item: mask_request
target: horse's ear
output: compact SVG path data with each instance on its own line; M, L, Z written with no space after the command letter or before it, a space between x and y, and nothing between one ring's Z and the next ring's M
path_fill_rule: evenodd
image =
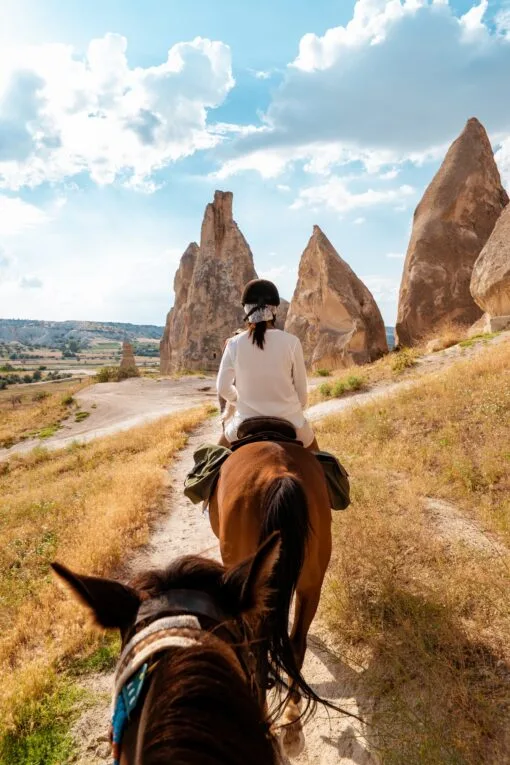
M122 629L128 627L135 619L141 600L137 591L116 581L97 577L76 574L62 564L55 562L50 565L59 578L63 580L77 598L91 610L97 624L106 628L117 628Z
M230 570L225 576L225 580L230 584L236 583L239 588L239 612L249 616L257 613L261 613L266 610L272 589L271 584L271 579L280 554L281 544L280 532L274 532L261 546L253 557Z

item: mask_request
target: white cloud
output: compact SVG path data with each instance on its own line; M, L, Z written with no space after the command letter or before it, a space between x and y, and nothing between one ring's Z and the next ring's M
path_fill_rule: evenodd
M38 277L32 276L30 277L23 277L20 281L20 287L23 289L37 289L43 287L43 283Z
M363 217L357 217L353 222L354 225L361 225L365 223L366 221L367 220Z
M233 85L230 50L225 44L197 37L191 42L178 43L169 50L167 60L156 66L130 68L126 57L127 41L121 35L107 34L104 38L92 40L82 58L71 46L60 44L4 48L0 54L0 185L13 189L25 185L34 186L46 181L59 181L86 171L98 185L109 184L117 180L133 187L153 191L151 175L162 167L199 150L213 147L223 138L210 130L207 121L207 111L220 105Z
M277 184L276 188L280 191L283 192L287 192L291 191L291 187L289 185L283 184Z
M400 281L395 278L377 274L375 275L369 275L360 277L363 282L368 288L377 302L387 302L394 303L398 298L398 294L400 286Z
M271 71L265 70L258 70L260 71L255 71L254 74L255 78L262 80L266 80L271 78Z
M382 180L393 180L399 175L400 171L398 168L394 168L392 169L381 174L380 174L379 178Z
M0 236L13 236L18 234L27 229L33 228L49 221L49 216L43 210L16 197L9 197L0 195Z
M402 253L400 253L391 252L386 254L386 257L390 259L396 259L401 260L405 258L405 255Z
M461 16L444 0L356 0L351 21L345 25L329 29L321 36L310 32L301 39L297 57L291 62L262 122L263 129L235 140L223 167L224 177L235 172L251 169L273 178L298 161L310 172L328 174L335 167L358 161L372 174L391 164L387 179L391 180L400 163L408 161L418 164L443 157L446 146L459 134L468 117L478 116L492 134L510 134L510 107L501 94L507 91L507 74L510 69L510 15L502 12L496 17L496 26L486 21L487 1L476 2Z
M307 206L324 205L340 213L344 213L357 209L387 204L414 196L415 192L411 186L403 185L398 188L381 190L370 189L359 192L354 192L349 189L344 179L337 177L332 177L326 183L302 189L292 206L292 209L298 209Z

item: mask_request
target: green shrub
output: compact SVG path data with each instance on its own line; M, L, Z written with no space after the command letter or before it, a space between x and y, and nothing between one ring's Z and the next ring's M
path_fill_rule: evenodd
M331 375L331 371L327 369L320 369L316 370L316 375L322 377L328 377Z
M140 372L137 367L133 366L125 368L119 368L117 375L117 381L121 381L125 379L136 377L140 377Z
M413 367L417 362L417 352L413 349L404 347L395 354L392 366L392 370L397 374L402 372L409 368Z
M66 394L61 398L62 405L66 406L70 406L74 404L75 402L75 398L70 394Z
M360 390L365 387L365 378L354 375L352 375L347 378L346 385L347 383L347 389L351 391L356 391Z
M80 422L84 420L90 416L90 413L86 411L78 411L75 416L75 420L76 422Z
M341 397L348 389L345 381L341 380L336 380L333 385L332 389L332 393L333 397Z
M320 385L319 390L320 393L323 398L329 398L332 394L332 387L331 383L324 383Z
M114 367L102 367L97 373L95 378L97 382L102 383L117 381L118 368Z
M46 391L39 391L34 394L33 393L32 399L34 402L38 402L43 400L49 397L50 393Z

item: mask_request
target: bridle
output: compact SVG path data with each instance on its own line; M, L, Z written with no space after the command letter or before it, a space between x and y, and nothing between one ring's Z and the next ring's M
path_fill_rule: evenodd
M112 711L111 735L114 765L119 765L123 733L133 713L137 709L148 679L157 666L161 653L176 648L185 648L198 645L212 637L222 641L231 652L233 661L240 675L246 679L254 696L260 699L260 684L257 675L257 662L251 647L253 636L247 625L241 620L228 615L219 607L208 593L197 590L174 589L141 602L134 625L126 636L125 643L115 671Z

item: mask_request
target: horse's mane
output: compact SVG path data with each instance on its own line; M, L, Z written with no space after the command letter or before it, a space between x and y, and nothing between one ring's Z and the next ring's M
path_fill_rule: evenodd
M162 655L151 682L145 705L144 762L148 765L196 765L239 765L275 765L279 762L276 745L269 734L269 726L247 681L241 677L228 647L217 638L209 636L201 645L171 651ZM132 584L152 597L173 587L204 590L210 593L221 607L230 613L233 605L229 596L229 589L222 581L226 569L218 562L194 556L187 556L171 564L167 569L145 572L136 577Z
M216 639L208 644L175 651L163 657L155 673L147 701L149 705L144 740L144 762L148 765L195 765L198 761L202 765L275 765L279 762L275 741L270 737L268 725L255 698L246 682L239 675L226 648Z

